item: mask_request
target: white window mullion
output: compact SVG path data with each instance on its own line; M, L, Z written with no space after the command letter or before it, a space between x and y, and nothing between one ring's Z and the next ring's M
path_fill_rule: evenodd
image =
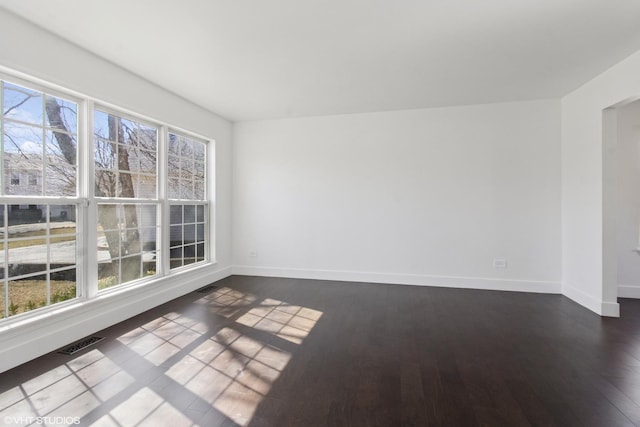
M161 126L158 144L158 168L157 172L158 176L158 198L160 201L157 224L159 224L156 248L157 271L160 276L166 275L170 268L169 263L170 259L169 255L168 244L170 240L169 230L169 209L170 209L167 197L168 153L168 130L167 126Z
M79 267L84 270L82 276L84 280L83 295L87 298L93 298L98 292L97 231L98 219L97 206L94 193L95 184L94 161L93 157L95 151L93 133L94 126L93 121L93 113L94 107L93 102L89 100L83 104L83 114L85 118L81 123L80 131L86 144L79 145L81 150L79 154L80 185L78 191L84 202L80 208L82 215L82 246L80 254Z
M4 276L3 280L4 286L4 300L5 304L4 311L4 318L7 318L9 315L9 290L8 273L9 259L8 257L9 251L5 249L3 252L4 268ZM7 231L4 233L3 242L3 247L8 249L8 205L4 204L2 207L4 215L5 226Z
M215 244L216 240L215 231L216 220L215 209L216 202L215 183L215 174L211 172L215 171L216 142L212 141L207 144L206 149L205 180L205 196L206 200L205 217L205 234L206 238L205 247L205 259L216 263L216 257Z
M42 110L43 120L41 132L42 152L41 151L42 161L42 168L41 166L42 176L40 188L43 195L47 196L46 178L47 168L48 162L46 150L47 141L46 140L47 133L46 130L46 96L47 95L43 94L42 99ZM27 175L27 185L30 185L30 179Z
M52 303L51 298L51 282L50 278L51 272L51 249L50 218L51 214L50 210L51 206L47 205L45 209L46 221L45 219L46 235L46 240L45 240L47 248L47 267L45 272L46 296L47 305L50 305ZM76 273L76 290L78 287L77 271Z

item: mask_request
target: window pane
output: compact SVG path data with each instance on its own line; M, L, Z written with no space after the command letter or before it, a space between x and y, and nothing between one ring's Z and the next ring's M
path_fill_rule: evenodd
M76 213L76 206L72 205L49 205L50 249L50 260L52 269L74 266L77 262L77 242Z
M192 205L184 205L184 223L191 223L195 222L195 216L196 206Z
M48 126L52 128L61 130L72 133L77 133L77 105L76 103L59 98L47 95L45 101L45 109L48 120Z
M179 246L183 244L183 236L182 232L183 230L182 225L177 225L179 226L171 226L170 229L170 247Z
M168 176L171 177L178 178L180 175L180 161L179 157L174 156L170 155L168 159Z
M182 224L182 205L171 205L170 208L170 223L173 224Z
M197 259L197 261L201 261L205 259L205 247L204 243L200 243L196 245L197 247L196 253Z
M112 142L102 139L98 139L96 138L94 142L95 146L94 160L96 168L103 169L113 170L117 170L117 151L116 144Z
M195 162L194 163L194 178L198 180L204 180L205 178L205 172L204 163L197 161Z
M182 260L182 253L183 249L181 246L176 248L172 248L170 251L170 267L173 268L179 267L183 265Z
M136 280L142 278L142 258L139 254L135 256L129 256L121 259L120 262L122 279L122 283L124 283Z
M50 276L51 300L51 304L53 304L75 298L77 297L76 274L76 269L69 269L60 271L52 272Z
M184 263L185 265L194 263L195 262L196 252L196 246L194 245L188 245L184 247L184 254L183 252L184 259Z
M29 123L38 124L42 124L43 120L43 108L42 93L16 85L10 83L4 82L3 101L4 99L4 117Z
M181 140L180 144L181 150L180 156L187 158L192 158L193 156L193 142L189 139L183 137L179 139Z
M168 198L173 199L179 199L180 195L180 180L178 179L171 179L171 177L168 181Z
M181 178L187 180L193 180L194 164L193 160L187 159L182 159L181 164Z
M194 159L204 161L205 153L205 149L206 147L204 143L195 142L194 145Z
M32 276L27 278L8 282L9 292L9 304L8 308L10 316L30 311L37 308L48 305L47 296L47 274Z
M46 169L45 182L47 196L58 196L56 197L72 196L76 196L76 168L72 166L63 164L49 164Z
M29 174L42 174L43 168L42 156L44 145L42 139L42 129L36 127L25 125L5 122L3 131L4 151L4 193L8 195L42 195L42 188L38 185L30 185Z
M196 239L196 228L195 224L186 224L185 226L184 224L183 239L185 244L188 243L195 243Z
M116 197L132 198L136 197L134 189L135 187L134 181L131 173L127 172L120 171L118 174L118 179L116 183Z
M25 156L30 159L42 161L43 145L42 139L43 131L41 127L6 121L4 124L3 130L4 134L4 153L18 154L21 158Z
M193 198L196 200L204 200L205 198L205 187L204 182L200 181L195 181L194 184L194 191Z
M121 283L120 278L120 263L118 258L113 260L101 261L99 259L98 272L98 289L100 290L108 288L117 285Z
M9 205L8 214L8 224L10 227L9 234L9 238L24 237L42 236L46 235L46 224L41 224L46 221L46 206L30 205Z
M46 271L48 262L48 249L45 239L26 239L23 238L19 239L10 239L8 253L9 273L9 277L15 277L42 271Z
M47 179L46 194L50 196L71 196L75 195L76 181L76 153L75 149L76 145L75 136L70 135L60 132L55 132L47 131L46 141L47 159Z
M94 134L96 138L109 139L109 130L108 119L109 115L106 113L95 109L94 114Z
M157 273L156 258L156 252L148 252L143 255L143 276L145 277L154 275Z
M156 250L156 245L157 229L154 227L146 227L141 230L142 248L143 252L152 252Z
M115 197L116 191L116 184L118 177L117 172L109 171L105 171L98 170L96 173L96 197Z
M179 137L173 133L169 133L169 139L168 148L169 154L176 155L176 156L180 154L180 144Z
M155 176L141 175L134 175L134 180L136 181L136 185L138 198L156 199L156 181Z
M139 159L140 165L139 169L141 173L152 175L156 175L156 153L153 151L143 150L139 150Z
M183 180L185 179L181 180L180 181L180 198L184 200L189 200L193 198L193 182L189 180Z
M155 205L148 204L150 205L142 205L140 212L140 222L141 226L150 227L155 227L157 224L157 209Z

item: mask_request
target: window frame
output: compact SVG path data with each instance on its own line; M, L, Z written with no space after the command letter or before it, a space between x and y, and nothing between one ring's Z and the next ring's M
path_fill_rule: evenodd
M74 102L77 106L76 163L76 169L75 196L49 196L44 192L40 195L11 195L5 194L4 169L4 159L1 166L0 181L0 205L76 205L76 211L76 297L68 300L52 304L0 319L0 325L5 325L35 317L76 304L86 299L87 291L86 271L88 267L82 261L82 254L87 251L86 230L86 200L83 196L80 185L83 166L80 160L88 150L80 141L84 131L84 127L87 99L82 97L75 93L29 78L24 78L0 69L0 79L3 83L0 87L0 108L4 106L4 82L22 87L48 95ZM4 158L4 128L5 124L4 111L0 109L0 149L0 157ZM5 271L5 276L2 280L5 303L4 315L8 312L9 278ZM4 260L5 268L8 268L9 247L0 251L0 255ZM47 285L47 299L50 299L50 285ZM52 271L48 265L43 274L48 274ZM9 122L20 123L11 118Z
M209 177L212 159L211 152L214 142L205 139L190 132L171 127L166 131L166 143L163 151L166 158L164 165L168 168L169 144L169 134L184 137L204 144L204 191L202 200L194 199L170 199L168 195L168 184L169 176L167 170L164 175L165 181L164 189L167 203L165 213L167 220L165 226L165 236L167 236L167 249L163 263L169 272L180 272L208 262L213 262L213 252L211 248L214 247L215 238L211 234L213 220L212 197L212 193L210 192ZM171 232L170 228L171 226L170 209L172 205L204 205L205 214L204 233L205 238L204 245L204 260L174 268L171 268L170 256L171 246L170 241Z
M77 134L76 187L75 196L26 196L4 195L4 186L0 194L0 204L12 205L17 204L60 204L75 205L77 210L76 227L76 298L0 319L0 327L41 317L73 305L79 305L98 297L107 297L112 293L120 293L157 282L175 275L212 265L217 262L214 257L215 237L212 232L215 228L215 212L212 201L214 196L210 180L215 150L215 140L133 111L54 84L4 67L0 67L0 80L77 103ZM96 110L111 114L157 129L156 176L156 198L104 198L95 196L94 131L94 114ZM97 207L99 203L154 203L157 208L156 274L98 291L97 236ZM168 200L167 195L167 168L169 132L205 143L204 200ZM205 204L205 259L173 270L169 267L169 211L172 201L184 204ZM0 133L4 128L4 113L0 110ZM4 185L4 171L0 175L0 187ZM0 90L0 106L4 92Z

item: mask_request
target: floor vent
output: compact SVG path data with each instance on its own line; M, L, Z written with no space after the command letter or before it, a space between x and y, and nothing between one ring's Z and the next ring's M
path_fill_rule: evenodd
M201 293L208 293L218 288L218 286L212 285L208 285L204 287L197 290L196 292Z
M69 355L71 355L79 351L100 341L103 340L103 337L94 336L84 339L58 351L58 353Z

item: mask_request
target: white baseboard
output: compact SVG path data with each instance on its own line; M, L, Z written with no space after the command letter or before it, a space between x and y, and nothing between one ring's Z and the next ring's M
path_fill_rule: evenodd
M625 298L629 298L640 299L640 286L620 285L618 285L618 297Z
M6 371L27 361L55 350L66 344L71 343L164 303L231 275L232 271L231 267L220 268L215 265L207 265L193 270L164 277L149 286L133 286L99 296L93 299L64 306L58 310L45 312L42 316L28 318L18 323L11 323L0 330L0 372Z
M571 299L577 303L602 316L611 317L620 317L620 308L618 302L607 302L593 297L574 287L565 284L562 288L562 294Z
M476 289L527 292L561 294L561 282L520 280L491 278L459 277L421 275L394 273L378 273L330 270L313 270L289 268L260 267L236 265L232 267L233 274L240 275L325 280L409 285Z

